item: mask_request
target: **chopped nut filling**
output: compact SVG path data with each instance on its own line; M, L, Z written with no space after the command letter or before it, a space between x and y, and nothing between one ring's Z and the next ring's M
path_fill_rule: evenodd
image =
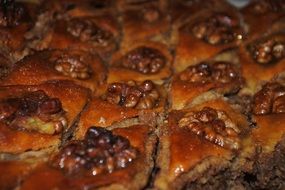
M69 144L62 148L58 155L53 158L51 162L52 166L59 168L67 175L81 174L94 175L92 176L98 175L104 173L111 173L115 171L126 167L138 157L138 150L131 146L129 140L124 137L112 134L112 132L100 127L90 127L87 132L84 139L79 141L71 141Z
M24 94L20 97L11 98L0 100L0 121L5 123L9 125L13 129L28 131L34 131L39 133L52 135L60 133L67 125L67 120L64 113L60 100L56 98L51 98L46 95L44 91L36 91L34 92L28 92Z
M84 79L88 79L91 77L92 73L92 72L89 66L85 64L84 56L69 54L63 54L59 56L61 57L52 58L51 61L55 61L56 65L55 64L55 69L61 73L66 76L69 76L73 78L84 80Z
M71 20L68 23L67 31L72 35L75 37L80 39L81 40L79 41L92 43L99 46L106 46L109 44L113 37L113 35L109 32L99 27L92 19L86 18L75 18Z
M195 134L205 139L222 147L233 149L240 149L240 141L238 137L240 132L239 128L235 125L224 111L216 110L212 108L208 107L204 107L201 111L195 111L186 113L184 117L178 123L179 127L186 127L192 131Z
M158 90L157 90L155 85L152 81L146 80L140 84L136 84L134 81L130 81L127 83L114 83L110 84L107 90L106 99L110 103L119 105L125 107L140 109L150 109L156 107L159 101L160 96Z
M285 56L285 40L266 39L258 42L256 42L248 46L249 52L250 52L253 59L258 63L264 65L268 64L275 63L284 58Z
M129 52L122 58L121 65L122 66L126 68L134 70L144 74L153 74L159 72L166 64L166 57L158 50L153 48L143 47L139 47Z
M256 115L263 115L270 114L275 113L273 114L281 113L285 113L285 86L280 84L281 83L273 82L272 83L268 83L264 85L262 89L254 95L253 102L253 113Z
M225 14L221 13L215 13L217 14L213 15L205 20L199 22L194 24L192 28L192 32L195 37L213 45L224 44L229 43L237 39L238 34L236 33L236 29L239 29L238 21L231 17Z

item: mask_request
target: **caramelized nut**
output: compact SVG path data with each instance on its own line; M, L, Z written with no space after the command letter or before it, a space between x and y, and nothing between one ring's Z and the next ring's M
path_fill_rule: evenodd
M192 30L193 35L197 38L203 40L208 43L213 45L230 43L231 42L235 40L238 34L237 35L235 31L238 27L239 29L238 23L235 19L223 13L217 13L206 19L194 24L191 30Z
M51 164L53 167L60 168L67 175L81 174L94 175L98 175L104 173L111 173L116 170L120 169L125 168L132 162L137 158L138 152L135 148L131 146L129 142L126 138L112 134L112 132L100 127L90 127L87 132L84 139L80 141L71 141L69 144L62 148L58 155L57 155L51 160Z
M79 18L75 18L71 20L68 23L67 31L72 35L77 38L78 38L83 42L87 42L92 43L97 46L106 46L109 44L113 37L113 35L109 32L99 27L93 20L86 18L83 19Z
M55 64L56 62L55 69L61 73L66 76L70 76L70 77L84 80L85 79L89 79L91 76L91 69L84 63L84 59L82 56L69 54L62 54L60 57L52 58L52 63L54 60Z
M225 148L234 149L240 149L240 142L238 136L240 132L238 128L230 119L225 112L208 107L204 107L201 111L194 111L186 113L182 119L178 122L179 127L185 127L191 130L195 134L213 143Z
M137 71L144 74L153 74L158 72L163 68L166 63L166 57L158 50L153 48L143 47L139 47L127 53L123 58L121 64L123 67Z
M235 91L241 87L242 82L242 78L239 72L235 66L228 62L218 61L211 64L205 62L192 66L190 66L184 71L180 74L180 80L189 82L194 83L202 83L202 84L211 82L215 83L228 84L232 84L233 88L233 91Z
M106 98L105 99L109 102L113 104L116 104L125 107L127 107L139 109L150 109L156 107L160 97L158 90L157 91L155 84L151 81L147 80L139 84L134 83L136 82L120 83L114 83L110 84L107 90Z
M276 113L285 113L285 87L279 83L275 82L271 83L269 83L265 84L261 90L254 95L253 100L252 110L255 115L262 115Z
M275 63L284 58L285 56L285 41L272 39L267 39L265 40L259 41L252 44L248 46L248 49L251 54L252 58L258 63L264 65L268 64Z
M9 125L11 128L19 130L34 131L45 134L49 134L51 135L60 133L67 125L67 121L64 114L60 100L56 98L51 98L46 95L44 91L36 91L34 92L28 92L19 97L5 99L0 101L0 121L2 121Z

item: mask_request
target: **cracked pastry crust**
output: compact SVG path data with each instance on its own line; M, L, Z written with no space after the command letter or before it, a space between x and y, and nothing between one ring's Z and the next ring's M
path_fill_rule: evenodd
M30 85L39 84L49 80L70 80L75 82L75 83L91 89L93 91L99 90L99 86L103 84L106 78L106 69L101 60L98 56L85 51L77 50L53 50L51 51L44 51L27 57L20 62L17 63L11 70L9 74L1 83L3 85Z
M55 81L34 86L15 86L1 87L1 110L0 132L1 134L0 153L21 153L32 150L38 150L51 147L56 148L59 146L61 137L73 125L76 120L78 115L88 101L89 95L88 91L82 87L72 84L74 83Z
M65 189L71 188L80 189L88 188L105 189L141 189L146 185L148 177L153 166L153 160L152 155L154 146L156 139L150 132L149 126L139 125L134 126L129 126L129 128L121 128L112 130L111 134L120 136L120 140L125 139L131 144L129 145L137 151L137 154L134 158L128 165L121 169L116 169L111 172L102 174L93 173L93 176L82 173L75 174L76 177L67 175L62 169L52 166L48 163L41 164L34 170L32 174L28 176L24 183L21 185L21 189L35 189L39 188L48 189L56 188ZM101 148L105 149L108 147L103 147ZM49 180L45 180L47 176Z
M207 173L217 174L221 170L230 167L231 161L241 147L241 139L246 135L248 128L248 124L245 116L222 99L215 99L193 107L187 110L179 110L170 112L168 123L159 130L161 130L160 139L160 146L157 163L161 169L154 186L159 189L181 189L187 184L195 184L206 183L210 179L205 178L201 179L200 177ZM217 127L219 126L224 126L221 128Z
M109 70L108 76L107 83L110 83L120 81L128 81L134 79L139 82L147 80L151 80L158 84L162 84L164 80L170 76L171 72L171 67L173 58L167 46L161 43L155 42L146 41L144 42L138 42L128 47L123 48L119 51L114 53L111 60Z

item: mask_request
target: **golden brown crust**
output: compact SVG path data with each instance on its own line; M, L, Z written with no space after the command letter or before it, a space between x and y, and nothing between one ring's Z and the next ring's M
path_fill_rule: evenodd
M149 129L147 126L138 125L129 127L131 128L117 129L112 132L117 135L121 135L129 140L132 146L138 149L140 153L140 156L124 169L117 170L109 174L100 175L92 176L77 176L77 178L64 176L62 172L58 169L53 168L46 164L38 167L28 178L22 185L21 189L35 189L40 188L48 189L57 188L64 189L73 188L77 189L90 188L95 188L122 189L139 189L143 187L146 183L147 177L152 167L151 154L153 150L154 141L149 133Z
M63 130L66 130L72 126L75 121L78 114L80 113L87 102L89 97L89 94L87 90L81 87L69 82L58 82L54 81L56 82L52 82L36 86L15 86L1 87L1 98L2 100L19 96L24 93L37 91L42 90L50 97L58 98L61 102L63 110L66 112L65 114L68 126ZM53 147L55 148L59 146L62 133L58 134L51 135L39 133L34 131L22 131L17 129L13 129L9 126L1 122L1 143L0 148L2 153L21 153L30 150L37 150L45 148Z
M220 9L214 11L212 10L205 10L198 13L191 17L187 20L183 22L178 30L178 43L176 49L176 57L174 63L174 67L175 71L179 72L183 70L187 67L198 63L202 61L210 58L227 49L237 46L242 38L244 33L240 18L237 11L234 10ZM202 22L213 22L208 20L220 17L219 16L231 19L230 23L234 24L228 28L231 32L233 34L230 40L223 42L222 41L216 44L213 40L211 43L205 41L194 36L194 32L198 32L197 35L200 35L201 30L194 31L194 27L202 27ZM211 36L205 36L202 38L208 38L209 41ZM224 34L217 34L222 36Z
M179 126L180 121L184 116L184 115L190 111L199 111L206 107L212 108L216 110L221 110L225 112L233 123L241 130L239 137L241 139L248 129L248 124L246 120L246 117L233 108L230 104L221 99L219 99L205 102L188 110L172 111L169 116L168 122L168 126L162 129L161 141L162 145L160 146L159 165L163 168L162 172L158 175L158 179L156 185L160 188L170 189L178 187L178 188L183 187L185 182L190 182L194 180L198 173L206 172L209 162L217 163L220 168L228 161L232 159L236 152L230 149L216 144L207 140L184 127ZM202 163L206 164L204 167ZM215 163L213 167L216 167Z
M238 67L232 63L228 62L218 61L212 61L208 62L203 62L194 66L190 66L183 71L173 76L170 89L170 101L172 105L172 109L181 109L192 103L193 99L209 91L214 91L223 94L233 94L237 92L242 87L243 81L241 74Z
M78 50L57 50L53 51L46 51L27 57L22 61L17 63L8 76L2 81L2 85L33 85L42 83L46 81L53 80L71 80L78 84L96 91L98 86L102 85L106 77L106 70L99 57L90 53Z
M255 93L260 85L285 71L285 61L284 56L280 58L276 59L272 56L273 52L264 52L264 48L267 46L265 41L276 41L279 43L283 43L284 47L284 33L277 33L265 36L264 37L247 44L244 46L240 47L239 53L239 57L242 71L242 74L245 79L246 83L246 88L243 89L241 93L251 94ZM250 47L264 43L262 50L260 47L260 54L258 54L259 49L251 50L250 51ZM258 58L255 58L255 54L257 56L263 56L267 59L270 56L272 60L263 60L263 57L260 58L262 62L257 61ZM265 55L268 53L269 55Z

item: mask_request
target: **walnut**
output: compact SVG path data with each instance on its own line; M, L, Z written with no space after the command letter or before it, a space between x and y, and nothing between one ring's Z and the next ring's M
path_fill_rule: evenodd
M285 113L285 86L277 82L272 82L264 85L262 89L254 95L253 100L252 110L255 115L263 115L275 113Z
M194 24L191 29L192 32L195 37L204 41L210 44L214 45L230 43L236 39L238 35L235 31L235 30L239 28L238 21L231 17L223 13L217 13L206 19Z
M210 83L210 82L226 84L233 84L233 86L241 86L241 78L240 74L237 69L234 65L228 62L221 61L217 61L212 64L205 62L192 66L190 66L184 71L180 74L180 80L195 83Z
M142 46L135 49L129 52L122 58L121 65L122 66L126 68L134 70L144 74L153 74L158 72L163 68L166 63L166 58L159 50L152 48Z
M211 142L223 147L236 150L240 148L240 141L238 137L240 131L238 127L231 120L228 116L224 111L218 110L209 107L205 107L200 111L194 111L186 113L182 119L178 122L179 127L185 127L191 130L195 134Z
M24 6L20 3L16 2L13 0L0 0L0 26L5 27L14 27L20 24L20 22L21 22L28 17L27 12L27 11Z
M139 152L135 148L130 145L129 140L121 136L115 135L112 132L100 127L90 127L87 132L84 139L79 141L72 141L67 145L61 149L59 153L50 162L53 167L59 168L67 175L73 175L84 174L91 175L95 176L104 173L111 173L115 171L126 167L137 158Z
M110 42L112 40L113 36L110 32L103 29L98 26L92 19L88 18L73 18L75 19L71 19L68 23L67 31L73 36L80 39L80 41L84 42L88 42L93 44L97 46L107 46Z
M59 134L67 125L67 120L64 113L60 100L56 98L51 98L46 95L44 91L37 91L33 92L28 92L19 97L17 97L0 100L0 120L6 124L13 129L28 131L35 131L39 133L52 135L55 134Z
M248 49L253 59L258 63L264 65L268 64L275 63L284 58L285 56L285 41L280 39L273 39L269 38L271 39L267 39L259 41L258 41L248 46Z
M155 85L152 81L148 80L146 80L140 84L136 84L134 81L130 81L127 83L114 83L110 84L107 90L106 97L105 99L109 102L113 104L116 104L125 107L140 109L151 109L157 106L160 96L158 90L157 90Z
M254 13L259 14L264 14L270 12L280 12L285 10L285 4L284 0L260 0L254 3L253 9Z
M70 77L83 80L88 79L91 77L92 73L91 68L85 63L84 56L76 55L74 54L64 53L57 57L52 57L51 61L54 62L55 62L55 69L59 72L66 76L70 76Z

